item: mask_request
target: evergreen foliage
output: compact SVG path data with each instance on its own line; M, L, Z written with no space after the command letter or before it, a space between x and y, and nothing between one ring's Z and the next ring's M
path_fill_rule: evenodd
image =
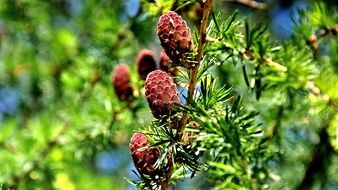
M0 41L1 45L0 64L0 92L13 91L11 105L4 104L0 97L0 188L8 189L126 189L129 182L136 189L183 189L182 182L193 181L187 188L194 189L210 188L215 189L334 189L338 187L338 13L337 6L323 1L308 2L308 7L293 12L294 27L290 38L282 40L275 39L269 28L269 24L249 17L240 10L227 9L227 1L168 0L140 1L140 7L131 11L132 5L124 1L94 0L83 1L79 0L68 1L0 0ZM156 30L158 18L171 10L182 16L164 23L176 25L159 34L166 52L185 55L169 61L170 74L154 81L147 81L147 89L142 73L138 73L141 64L137 56L140 50L148 48L147 53L159 61L162 49ZM150 155L156 150L160 155L153 167L139 167L138 171L129 168L132 158L128 146L131 135L142 131L142 141L149 145L135 151L134 156L142 156L142 151ZM108 165L120 165L111 173L104 173L97 168L99 155L107 151L119 151L113 157L120 160ZM255 10L257 15L266 15L266 10L273 5L254 1L235 1ZM180 47L169 43L176 40L185 45L186 39L178 37L187 31L192 32L192 39L188 34L189 51L179 52ZM112 71L120 64L130 68L124 75ZM117 91L128 87L128 97L123 98ZM156 94L156 100L145 96L145 91ZM155 168L150 175L139 168ZM170 110L162 113L158 109L160 104ZM127 171L135 173L139 179L131 179ZM151 111L161 113L153 116ZM175 86L175 90L168 89Z

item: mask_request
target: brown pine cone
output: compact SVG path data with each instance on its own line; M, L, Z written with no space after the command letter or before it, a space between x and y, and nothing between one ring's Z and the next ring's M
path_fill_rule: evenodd
M124 64L119 64L114 67L112 78L112 81L115 92L117 96L120 100L126 100L132 97L133 95L133 91L130 82L130 70L128 66Z
M168 56L171 60L175 62L179 62L186 57L186 53L193 51L193 45L191 33L190 29L187 24L180 15L172 11L160 16L157 26L158 35L162 46Z
M130 145L129 146L131 150L131 154L136 168L140 174L141 175L155 176L158 172L158 169L155 169L154 165L160 156L160 149L157 147L153 147L149 148L150 144L144 133L139 132L135 132L137 133L134 133L130 141Z
M141 79L145 80L148 74L152 71L156 70L157 68L156 63L153 52L149 50L145 49L144 49L140 51L136 59L136 63L138 72L141 78Z
M167 117L173 115L174 113L173 111L175 103L179 103L178 91L175 83L174 83L172 78L166 73L160 70L156 70L150 73L149 73L146 79L145 86L145 94L151 110L155 118Z
M178 70L174 67L172 67L172 62L165 52L166 51L162 51L160 55L160 66L161 70L166 72L171 76L175 76L176 70Z

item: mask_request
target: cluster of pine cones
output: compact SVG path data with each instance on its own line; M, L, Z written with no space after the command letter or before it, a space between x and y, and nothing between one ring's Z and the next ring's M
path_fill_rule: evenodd
M180 15L172 11L160 16L157 26L157 32L163 49L160 55L160 70L157 70L157 65L154 54L151 50L144 49L140 51L136 59L136 65L140 78L145 81L145 95L153 115L157 119L168 118L175 114L174 111L174 106L180 103L177 87L171 76L175 75L176 69L174 66L186 58L188 53L193 52L193 45L191 32L187 24ZM158 173L158 169L154 166L161 154L160 147L151 147L146 135L141 132L135 132L130 141L130 148L134 163L141 176L147 175L148 176L153 177ZM133 90L130 78L130 70L128 66L124 64L120 64L114 67L112 82L117 97L121 100L131 100L133 97Z

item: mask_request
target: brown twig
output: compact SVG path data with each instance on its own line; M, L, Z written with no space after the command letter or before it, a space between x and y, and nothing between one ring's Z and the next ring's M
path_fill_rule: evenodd
M170 179L173 171L173 167L171 165L169 171L164 178L163 182L161 183L160 188L162 190L168 190L170 185Z
M268 8L267 4L260 2L259 2L252 0L224 0L226 1L239 3L248 7L255 9L264 10L264 11L268 9Z
M320 89L314 82L310 81L309 80L306 84L306 87L310 92L311 93L317 97L318 97L325 101L327 105L331 107L337 111L338 111L338 103L335 101L328 95L322 91Z
M203 9L203 14L200 27L199 34L199 38L198 49L196 58L196 62L192 67L190 71L190 80L188 88L188 99L190 99L193 97L197 80L197 78L196 78L199 68L203 55L203 50L204 46L207 41L206 39L207 37L207 33L206 29L207 29L209 15L211 11L212 5L212 0L203 0L201 5ZM184 112L183 115L181 122L182 130L185 125L186 125L188 121L187 114L188 113Z
M324 37L330 34L337 36L338 34L338 24L337 24L331 28L323 28L319 30L313 34L309 36L306 40L307 44L310 46L313 51L313 52L317 52L319 48L319 44L318 43L319 39Z
M207 41L206 39L207 37L207 33L206 29L207 29L209 15L211 11L212 5L212 0L202 0L201 5L203 9L203 14L200 26L199 35L199 40L197 53L194 64L191 66L190 71L190 81L188 87L188 99L189 99L193 98L195 90L197 80L197 76L200 64L203 57L203 50L204 46ZM166 175L164 180L161 184L161 190L165 190L169 189L169 184L172 173L172 166L169 173ZM187 112L184 112L180 123L181 123L180 131L182 132L184 130L184 126L188 123L188 119ZM178 140L180 141L183 139L181 139L183 134L181 132L179 136L178 135ZM187 103L188 107L189 103Z

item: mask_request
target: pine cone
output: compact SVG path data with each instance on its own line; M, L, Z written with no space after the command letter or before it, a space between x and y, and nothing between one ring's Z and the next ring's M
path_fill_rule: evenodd
M157 29L159 38L162 46L168 56L172 61L176 62L180 62L180 60L186 57L186 53L191 52L193 48L192 38L190 29L187 25L186 21L182 20L184 19L176 13L171 11L160 17L158 22Z
M174 76L176 72L176 68L175 67L171 67L172 62L165 52L166 51L162 51L160 55L160 66L161 70L167 72L170 76Z
M119 64L118 66L117 64L114 68L112 79L113 86L116 94L120 100L124 100L128 99L133 96L133 92L132 88L130 84L130 70L128 66L124 64Z
M152 51L145 49L144 49L140 51L137 57L136 61L138 72L140 76L143 80L145 80L148 74L152 71L156 70L156 63L153 52Z
M181 142L182 142L183 146L185 147L189 147L193 141L197 138L197 134L193 132L188 131L184 131ZM200 127L198 123L194 121L190 121L188 124L188 128L193 128L197 129L200 128Z
M129 146L131 150L131 154L136 168L140 174L141 175L155 176L158 173L159 169L155 169L155 167L154 166L157 160L160 156L160 148L156 147L149 148L150 144L148 140L144 134L140 132L135 132L130 141L130 145Z
M160 70L156 70L150 73L149 73L146 79L145 90L145 94L151 110L155 118L159 118L173 115L173 110L175 103L179 103L178 91L176 86L171 77L166 73Z

